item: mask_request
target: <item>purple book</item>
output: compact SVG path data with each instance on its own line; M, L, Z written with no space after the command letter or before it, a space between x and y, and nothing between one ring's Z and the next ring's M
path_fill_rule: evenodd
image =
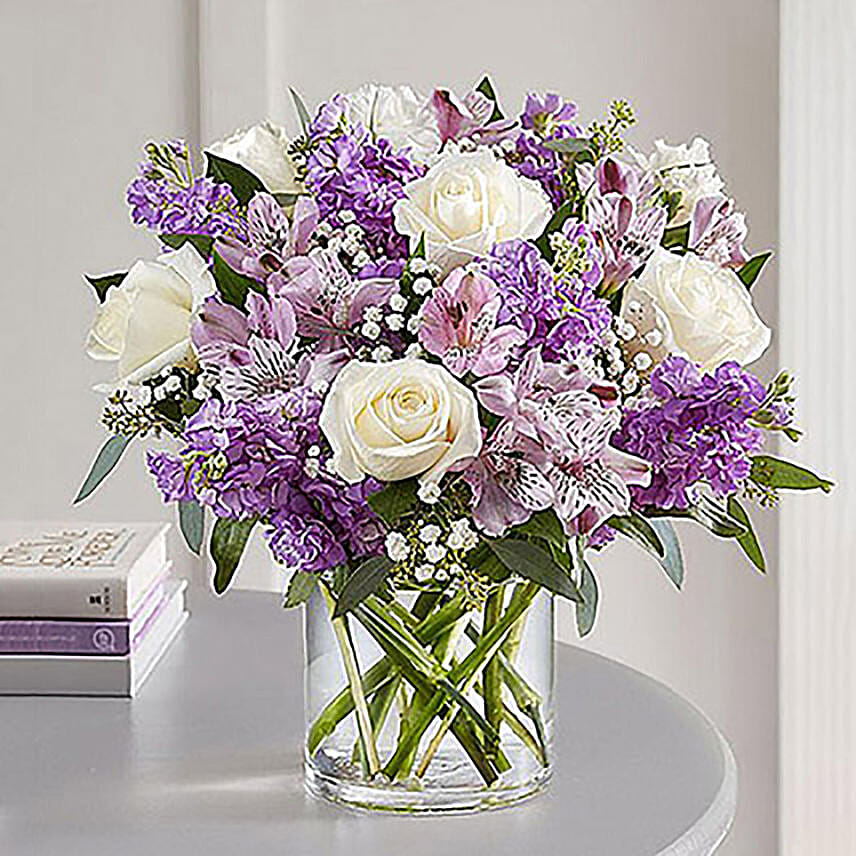
M158 616L166 599L166 571L155 583L139 604L130 620L96 621L81 619L0 619L0 654L49 654L125 656L132 652L150 625Z

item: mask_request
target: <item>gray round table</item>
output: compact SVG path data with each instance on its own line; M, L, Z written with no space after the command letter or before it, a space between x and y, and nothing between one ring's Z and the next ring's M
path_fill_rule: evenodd
M617 663L564 644L558 654L557 764L549 792L517 807L478 815L434 817L370 816L315 802L303 793L301 774L302 701L301 616L281 610L276 595L236 592L219 601L200 588L190 596L191 619L137 699L0 698L0 853L18 856L172 856L176 854L325 856L347 852L348 856L426 856L438 853L593 856L678 856L712 853L726 834L734 814L737 790L735 761L723 738L699 712L659 683Z

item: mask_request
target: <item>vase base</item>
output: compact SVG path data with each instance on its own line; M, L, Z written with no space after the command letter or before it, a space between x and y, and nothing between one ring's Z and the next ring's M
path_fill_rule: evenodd
M347 778L322 772L310 761L306 762L304 780L306 791L314 798L360 811L387 812L406 814L464 814L504 808L534 797L546 788L551 777L551 768L543 768L524 782L503 784L501 780L490 787L427 787L406 783L396 784L388 783L369 784L356 778Z

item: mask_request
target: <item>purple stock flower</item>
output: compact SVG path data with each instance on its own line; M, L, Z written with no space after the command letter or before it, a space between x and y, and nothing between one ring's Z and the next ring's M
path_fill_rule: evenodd
M127 201L131 208L131 220L138 225L144 225L159 234L185 234L244 237L244 226L240 214L240 207L229 186L207 177L193 177L187 145L182 140L172 140L162 144L149 143L146 148L147 158L139 164L137 177L132 180L127 189Z
M690 226L688 247L699 255L724 267L740 267L749 260L749 256L743 246L748 230L743 212L734 211L734 201L720 195L701 198L695 205Z
M559 207L565 200L567 195L562 180L562 163L559 154L543 146L541 139L532 132L524 131L517 135L510 149L502 148L500 153L506 163L522 176L537 181L549 197L554 207ZM572 135L569 131L566 135Z
M162 493L165 502L188 501L194 498L190 483L193 471L183 460L174 457L163 451L149 450L146 455L147 466L155 479L157 487Z
M358 225L364 230L366 241L373 256L394 259L405 259L408 251L408 240L394 231L392 210L396 201L404 196L403 185L423 174L423 169L411 161L406 153L396 151L388 139L383 138L371 139L362 127L342 129L345 122L340 108L334 102L323 106L309 131L313 145L306 162L306 186L314 195L321 217L335 226L345 226L341 212L352 212Z
M440 356L447 369L459 377L469 372L482 376L494 374L502 370L508 363L511 349L526 340L526 334L519 328L510 324L497 326L497 318L502 301L499 290L492 280L481 272L457 268L448 275L423 306L423 321L419 336L422 344L428 352Z
M648 394L626 409L616 443L620 448L641 456L653 464L653 474L650 486L633 489L634 501L638 506L665 509L686 509L690 503L689 489L698 482L706 483L719 497L734 493L748 476L751 466L750 455L760 450L763 444L763 433L748 421L764 399L765 389L758 379L734 362L727 362L708 374L683 357L671 356L653 370Z

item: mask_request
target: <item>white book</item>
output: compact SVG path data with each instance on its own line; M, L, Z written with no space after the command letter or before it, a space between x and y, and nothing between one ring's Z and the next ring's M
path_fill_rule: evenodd
M166 534L170 524L158 523L88 523L0 522L0 617L119 619L128 619L159 575L167 560Z
M179 632L188 616L185 606L184 592L187 585L185 581L172 581L168 584L168 598L157 617L132 653L123 657L82 655L0 655L0 695L56 695L134 697Z

